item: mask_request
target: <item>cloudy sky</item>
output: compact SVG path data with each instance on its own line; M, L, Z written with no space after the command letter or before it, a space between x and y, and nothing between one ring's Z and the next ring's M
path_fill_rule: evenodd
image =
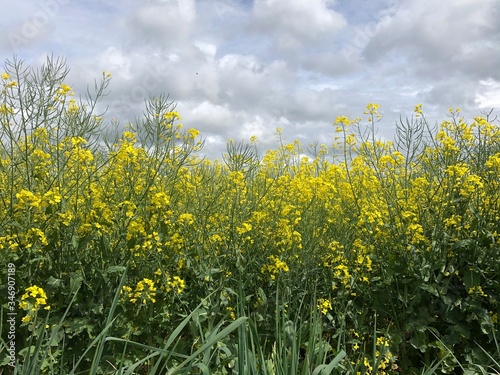
M168 93L176 103L185 127L198 128L206 140L205 154L219 158L228 138L247 140L255 134L262 150L276 146L275 129L281 127L287 141L298 139L305 145L314 141L331 144L334 130L332 123L337 116L361 117L368 102L379 103L383 120L378 124L380 137L392 138L397 118L411 115L415 105L421 103L430 122L445 120L448 108L460 107L467 120L500 104L500 0L148 0L34 0L12 1L2 0L3 16L0 22L0 51L4 61L16 55L30 65L39 65L51 54L64 57L71 70L67 83L83 93L104 70L112 73L111 91L102 104L109 107L108 115L126 123L142 112L145 97Z

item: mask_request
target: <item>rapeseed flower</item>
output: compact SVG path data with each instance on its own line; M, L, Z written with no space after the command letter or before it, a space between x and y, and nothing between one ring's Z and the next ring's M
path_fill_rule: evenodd
M268 273L270 277L271 280L275 280L277 275L278 275L282 272L289 272L289 268L287 264L274 255L270 255L267 259L271 262L261 267L261 273L265 274Z
M0 107L0 114L6 115L13 114L14 112L13 108L5 104L1 104Z
M19 308L26 311L27 315L22 318L22 322L26 323L30 322L41 306L45 310L50 310L50 305L47 305L47 297L45 291L40 287L34 285L27 288L25 292L22 296L19 304Z
M330 300L322 298L320 298L317 302L317 306L320 312L324 315L325 315L330 311L332 310L332 305Z
M415 107L414 111L416 114L418 118L420 116L423 115L422 104L417 104Z
M64 84L60 84L58 91L57 89L57 94L64 96L68 95L68 93L70 93L72 89L69 85L62 83Z
M138 303L144 305L145 305L149 302L154 303L156 302L155 296L156 298L157 289L153 280L146 278L142 279L144 280L139 281L136 285L134 289L128 286L123 286L121 292L123 301L127 297L132 304Z
M169 292L174 289L177 293L177 294L181 294L185 288L186 286L185 281L181 278L179 276L175 276L172 278L168 277L166 291Z

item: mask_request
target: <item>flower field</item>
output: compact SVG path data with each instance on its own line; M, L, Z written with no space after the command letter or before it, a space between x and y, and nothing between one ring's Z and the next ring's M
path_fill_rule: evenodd
M360 119L337 118L332 125L336 135L331 144L308 148L295 141L288 144L277 128L277 148L261 154L255 137L243 144L229 140L222 160L207 160L200 156L204 142L196 129L183 129L181 116L166 96L147 101L144 116L121 131L111 132L114 123L95 111L112 77L104 71L93 92L78 98L65 81L68 71L63 61L50 59L38 70L24 67L22 61L7 61L1 78L0 117L0 244L2 320L0 362L10 374L6 324L8 263L15 265L17 323L16 338L17 374L330 374L498 373L500 369L499 324L500 303L500 128L490 112L467 121L453 108L442 123L435 126L427 122L421 106L417 104L413 118L399 122L394 141L382 141L376 136L380 117L377 104L369 104Z

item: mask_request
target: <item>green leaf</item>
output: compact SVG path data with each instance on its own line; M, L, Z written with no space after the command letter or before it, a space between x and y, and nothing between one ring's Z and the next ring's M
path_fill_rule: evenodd
M467 339L471 338L470 337L470 324L466 323L459 323L455 328L458 333L463 337Z
M439 294L437 289L435 285L422 284L421 286L420 284L420 289L424 290L433 295L437 297L439 297Z
M410 342L413 347L419 350L424 354L427 350L428 346L429 346L427 342L427 335L422 331L419 330L415 331L413 336L411 337Z
M334 369L346 355L346 352L342 349L333 360L327 365L321 365L316 368L313 372L312 375L326 375L331 374Z
M54 327L55 332L52 333L50 343L51 346L57 347L63 338L64 336L64 330L60 329L57 329L57 327Z
M474 245L474 241L471 239L466 239L458 241L457 242L453 244L452 249L456 251L457 250L461 250L466 249Z
M126 269L126 267L124 266L111 266L107 268L104 273L106 274L110 274L115 273L123 274L123 273Z
M287 345L292 346L292 345L295 340L296 333L295 328L293 321L289 320L285 323L284 328L284 332Z
M263 305L266 305L267 303L267 297L264 291L261 287L259 287L257 292L259 297L261 300Z
M83 332L87 332L88 336L91 337L94 326L88 318L74 318L72 319L68 319L64 322L65 330L69 338L71 338Z
M81 272L80 271L76 271L76 272L71 273L70 280L70 288L71 294L76 293L81 286L83 281L83 276Z
M52 276L50 276L47 282L47 286L51 288L64 288L64 283L62 279L55 278Z
M200 369L201 373L205 374L206 375L210 375L210 371L207 365L203 363L197 363L192 366Z
M480 285L481 277L481 275L471 270L467 270L464 274L463 280L465 285L467 289L468 290L473 287L478 286Z
M80 239L77 235L73 235L71 239L71 244L75 250L77 250L79 246L80 240Z
M110 253L110 242L108 236L104 235L102 235L100 239L100 243L101 251L107 254Z
M219 341L227 337L230 333L234 331L240 326L248 321L248 317L241 317L234 321L222 330L217 334L212 336L196 351L190 355L187 359L177 366L169 371L168 374L174 374L178 373L183 370L184 366L190 362L194 359L201 353L207 349L215 345Z

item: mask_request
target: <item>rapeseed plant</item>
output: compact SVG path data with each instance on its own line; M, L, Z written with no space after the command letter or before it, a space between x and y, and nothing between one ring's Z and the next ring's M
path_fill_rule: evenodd
M26 103L28 96L18 95L31 78L13 64L1 75L0 120L0 186L0 259L17 264L19 286L27 289L18 307L28 312L23 323L31 323L33 311L51 307L51 326L65 315L65 339L53 344L81 351L87 338L99 335L123 271L128 271L115 307L119 313L111 331L119 337L133 336L151 346L160 344L202 300L180 346L183 355L230 325L252 318L259 333L251 345L264 347L263 362L275 364L279 352L289 356L292 342L297 353L318 344L316 353L326 353L319 366L348 347L343 367L366 373L412 372L420 362L431 368L432 357L444 351L436 339L442 340L462 363L482 360L473 349L476 340L481 346L490 346L498 329L499 302L498 297L500 233L500 129L489 116L480 116L467 123L454 108L432 135L421 104L415 105L413 122L401 125L394 143L376 138L376 126L382 118L377 103L367 105L364 120L338 116L333 125L336 139L306 158L298 140L287 144L277 129L278 148L259 156L256 138L248 146L228 141L228 151L221 161L204 160L196 155L203 145L199 130L182 127L180 115L165 97L148 102L144 119L128 126L112 140L97 143L95 135L105 121L103 114L91 112L112 76L104 72L95 97L88 102L76 100L62 65L44 71L37 103ZM237 350L245 346L234 335L221 338L220 351L225 357L207 364L212 371L230 372ZM287 342L277 343L276 318L280 313L292 315L282 323ZM374 314L387 328L387 335L375 337ZM114 343L116 352L131 350L132 357L143 351ZM66 316L65 308L73 290L80 293ZM315 320L301 313L308 310L321 318ZM316 342L300 342L299 337L313 337ZM20 342L31 334L25 330ZM75 119L85 119L77 128ZM167 359L169 366L179 359Z
M268 274L271 280L275 280L277 275L278 275L283 272L285 272L283 273L289 272L289 268L287 264L276 256L272 255L268 256L269 263L262 266L261 271L262 274Z
M31 323L36 319L39 309L50 310L51 306L47 304L47 296L43 288L38 287L36 284L27 288L24 294L23 294L19 303L19 308L26 311L26 315L21 319L23 323Z

